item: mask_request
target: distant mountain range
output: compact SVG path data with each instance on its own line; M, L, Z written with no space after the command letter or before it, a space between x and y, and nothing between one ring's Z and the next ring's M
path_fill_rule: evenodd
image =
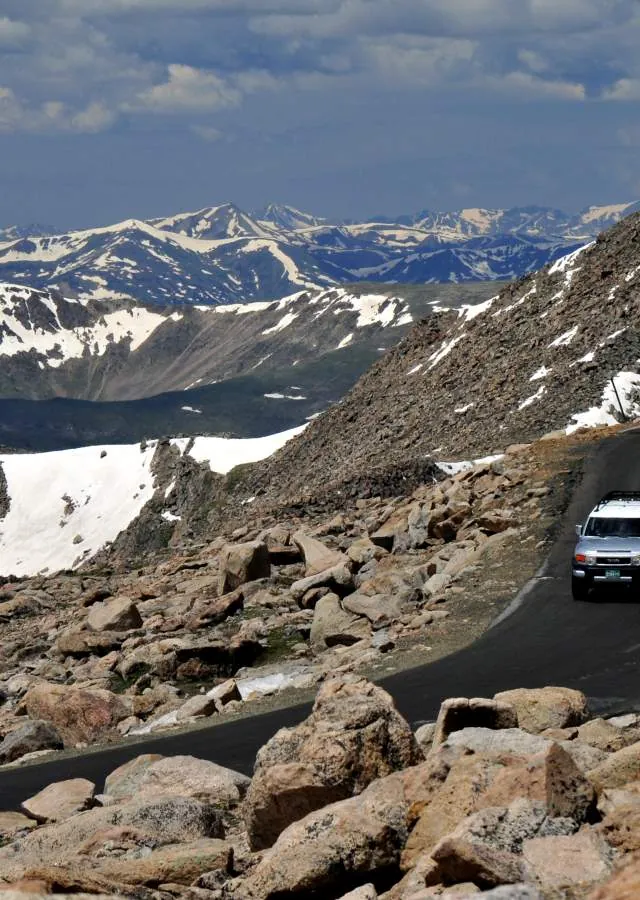
M449 213L422 212L414 216L380 217L368 222L331 222L287 206L273 204L252 215L229 203L147 222L133 219L102 228L58 234L38 225L0 230L0 281L41 289L56 288L67 297L85 300L128 299L147 305L210 305L278 299L298 291L363 281L382 283L421 283L512 280L537 270L588 241L640 207L640 202L589 208L575 216L547 208L527 207L504 210L466 209Z

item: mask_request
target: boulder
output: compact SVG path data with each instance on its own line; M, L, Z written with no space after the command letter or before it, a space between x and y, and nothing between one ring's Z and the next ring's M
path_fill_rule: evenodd
M345 598L341 603L344 610L358 616L366 618L374 628L381 628L398 620L402 614L403 605L397 597L380 594L369 596L359 593L353 593Z
M500 884L517 883L528 880L525 867L520 854L526 841L539 836L569 835L575 831L576 825L571 819L549 818L544 807L522 802L510 807L492 807L484 809L463 820L455 830L440 841L432 852L432 858L438 863L440 879L453 882L470 881L485 887L492 887Z
M220 572L218 594L223 595L233 591L245 584L263 578L271 577L271 565L267 545L260 540L226 546L220 558Z
M173 756L154 759L147 756L131 761L109 775L105 782L105 793L112 797L132 796L157 798L175 795L203 800L214 806L227 808L236 805L245 794L251 779L238 772L221 766L215 763L190 756Z
M302 553L305 565L305 577L317 575L327 570L345 564L344 554L326 547L323 543L301 531L293 533L292 540Z
M196 718L203 718L208 717L217 713L217 708L215 700L207 694L202 695L196 694L183 703L176 712L176 721L181 722Z
M578 726L586 722L589 716L587 700L583 692L561 687L546 687L535 689L516 689L496 694L494 699L508 704L516 709L520 728L533 734L538 734L550 728L565 728L571 726Z
M36 821L42 823L62 821L77 813L87 809L91 806L95 793L95 784L85 779L79 778L53 783L49 785L32 797L24 801L21 805L22 809Z
M462 755L458 753L454 758L445 764L444 776L439 783L436 779L427 795L421 799L413 797L412 809L413 825L402 859L402 870L412 869L423 855L429 855L438 842L457 827L467 817L484 806L483 798L494 780L504 769L504 759L487 757L480 754ZM449 754L445 752L430 757L434 764L440 757L444 761Z
M24 699L24 704L29 716L50 722L60 733L66 745L74 746L81 742L92 743L98 739L110 738L117 736L116 725L131 714L131 707L127 705L121 697L103 689L80 689L64 685L43 682L31 685Z
M598 824L597 829L609 845L617 851L627 853L640 851L640 806L638 795L628 798L626 803L616 806L608 811L601 823Z
M136 629L142 627L143 621L137 606L129 597L121 597L96 603L91 606L87 618L87 623L90 629L97 632L110 631L121 632Z
M577 739L581 742L597 748L609 753L615 752L635 741L629 740L623 729L617 728L605 719L597 718L585 723L577 728ZM636 737L635 734L628 737Z
M244 607L244 596L240 589L216 598L199 600L191 610L186 624L189 629L194 630L205 627L211 627L221 623L231 616L241 611Z
M415 732L416 740L425 755L432 749L436 726L436 722L429 722L418 727Z
M0 764L10 763L29 753L45 750L55 750L64 748L63 738L56 728L49 722L37 719L27 722L5 736L0 745Z
M347 550L347 556L357 567L361 567L371 561L380 559L387 555L387 551L376 545L368 536L354 540Z
M115 800L129 799L137 793L139 784L146 770L154 763L164 758L158 754L144 754L131 759L114 770L106 777L104 788L104 794Z
M544 892L557 892L561 897L568 890L581 893L605 880L611 872L614 854L600 836L592 830L585 829L576 834L540 837L525 841L522 848L522 857L527 873L527 879L539 885Z
M58 864L76 859L89 848L83 846L95 844L99 835L113 833L114 827L142 836L145 843L159 846L197 840L204 837L224 838L224 831L221 813L212 804L185 797L172 796L159 798L140 797L125 803L96 808L74 815L63 822L42 826L21 839L19 847L0 848L0 870L5 878L20 878L27 871L35 866L50 863Z
M291 595L297 602L301 601L305 594L313 589L326 587L343 596L353 590L353 575L348 565L340 564L317 574L300 579L293 583L290 588Z
M330 593L319 599L315 607L310 633L310 643L312 648L318 652L330 647L341 645L350 645L371 636L371 627L367 619L349 612L343 608L339 598L336 594Z
M212 839L201 839L155 850L142 858L100 860L96 866L96 873L118 883L129 885L146 885L153 887L163 884L191 885L200 876L206 872L217 871L229 872L233 859L233 848L227 841Z
M437 720L433 742L434 749L441 745L451 733L469 727L480 727L494 730L518 728L518 719L516 711L513 707L506 703L498 701L479 698L452 698L444 701L441 705Z
M600 791L605 788L617 788L634 781L640 780L640 742L636 742L612 754L599 765L590 771L588 775L595 787Z
M541 752L552 745L553 741L540 735L531 734L521 729L509 729L495 730L484 728L465 728L451 734L443 746L454 748L465 748L473 752L491 755L512 754L524 756ZM604 752L575 740L559 742L583 772L587 772L600 764L608 756Z
M385 875L397 867L401 851L407 836L408 805L402 791L402 775L398 773L374 782L358 796L327 806L290 825L280 835L271 849L251 872L235 886L230 893L234 900L276 900L280 898L299 896L338 896L343 892L370 882L376 883L378 875Z
M207 696L211 697L215 701L218 711L222 711L227 704L237 701L242 701L242 697L235 679L228 679L208 692Z
M245 801L244 814L250 845L254 850L270 846L288 825L310 812L336 800L357 794L374 780L419 762L422 755L409 726L396 710L391 697L381 689L360 677L329 680L320 688L311 714L307 720L293 728L280 730L258 753L254 776Z
M91 656L104 656L120 648L124 639L124 635L112 632L105 632L77 631L73 630L62 634L56 639L55 648L60 655L76 658Z

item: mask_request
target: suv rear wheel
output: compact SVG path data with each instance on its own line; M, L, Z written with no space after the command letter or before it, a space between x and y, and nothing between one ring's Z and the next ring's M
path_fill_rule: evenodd
M572 575L572 580L571 587L573 599L577 601L583 601L588 598L589 590L589 582L584 578L577 578Z

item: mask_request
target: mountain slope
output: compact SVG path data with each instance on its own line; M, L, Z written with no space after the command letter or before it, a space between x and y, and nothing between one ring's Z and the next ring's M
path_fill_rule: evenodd
M0 285L0 398L40 399L63 396L94 400L128 400L220 382L236 376L274 372L308 362L340 348L366 346L376 353L395 344L413 321L439 305L454 305L488 297L491 286L403 289L404 297L380 287L301 291L275 302L202 307L145 307L128 300L73 300L51 291L32 291L15 285Z
M259 486L274 499L322 491L374 469L391 469L433 455L441 459L475 456L498 452L511 443L532 440L553 429L574 429L584 425L612 423L621 417L611 382L612 375L626 414L640 416L640 214L635 213L591 244L532 276L504 289L498 297L478 306L435 316L415 326L404 340L368 371L341 403L331 409L257 473L248 489L252 495Z

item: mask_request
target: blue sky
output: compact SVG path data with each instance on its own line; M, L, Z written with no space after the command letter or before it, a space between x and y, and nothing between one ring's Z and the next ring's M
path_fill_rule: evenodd
M592 203L620 202L640 198L640 4L635 0L45 0L1 0L0 15L0 225L41 221L62 228L102 224L128 217L157 216L231 200L248 210L275 200L335 218L473 206L550 205L573 211Z

